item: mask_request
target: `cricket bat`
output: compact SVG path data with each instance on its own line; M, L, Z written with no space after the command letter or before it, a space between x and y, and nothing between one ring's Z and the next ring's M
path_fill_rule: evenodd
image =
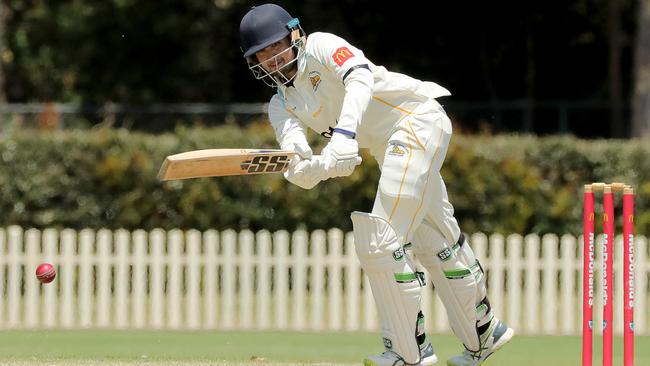
M287 170L292 157L296 154L296 152L273 149L205 149L180 153L166 157L157 175L161 181L207 177L243 175L277 173L281 173Z

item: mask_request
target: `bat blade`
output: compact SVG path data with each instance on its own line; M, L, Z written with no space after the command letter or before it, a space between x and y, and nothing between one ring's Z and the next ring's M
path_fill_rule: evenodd
M286 171L295 152L273 149L207 149L184 152L166 157L157 175L160 180L172 180L208 177L261 174L281 173Z

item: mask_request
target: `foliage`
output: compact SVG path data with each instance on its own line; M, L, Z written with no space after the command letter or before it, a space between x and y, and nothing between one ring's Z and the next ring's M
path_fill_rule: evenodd
M225 27L225 13L209 1L188 0L184 1L160 0L155 1L109 0L34 1L12 0L7 3L7 53L4 58L7 81L7 93L10 101L69 101L100 104L109 102L137 103L218 100L227 100L230 80L222 76L229 73L234 65L219 57L230 48L227 40L234 35L236 28Z
M7 52L2 55L7 81L6 89L10 101L80 101L86 103L120 102L124 103L173 102L234 102L266 100L269 91L251 77L239 49L238 29L241 18L255 1L91 0L43 1L9 0L5 2ZM423 79L438 81L464 100L509 99L528 97L546 99L607 98L608 22L608 7L582 0L563 2L541 2L531 6L506 2L473 4L470 11L463 2L437 2L435 12L414 12L408 7L401 8L366 0L341 0L334 6L328 1L306 1L287 0L278 2L300 19L306 32L326 31L341 35L360 48L376 64ZM633 39L636 28L636 3L625 0L621 2L621 39ZM632 70L632 41L622 42L621 70ZM623 75L621 90L631 90L631 75ZM409 26L395 26L407 20Z
M448 182L450 198L463 225L463 229L469 231L491 231L526 233L580 233L582 228L582 189L584 184L595 182L623 182L633 185L636 190L636 226L640 233L650 233L650 217L646 212L650 204L648 188L650 184L650 148L640 140L582 140L566 136L540 138L512 135L491 137L456 137L456 141L451 147L443 173ZM602 198L597 198L597 210L602 213ZM620 213L620 195L617 199L617 207Z
M157 171L165 156L184 151L207 148L248 147L276 147L272 130L265 124L254 124L244 131L234 127L179 129L173 134L153 135L110 129L44 132L26 131L6 132L0 139L0 226L16 224L26 227L117 228L193 228L201 230L210 228L290 229L301 227L309 229L337 227L350 231L349 213L354 210L370 211L373 203L379 171L373 159L364 153L364 162L351 177L327 181L308 191L288 183L279 175L209 178L164 182L156 180ZM624 181L636 187L636 226L639 233L650 234L650 147L640 141L599 140L589 141L566 137L497 136L493 137L457 135L453 138L442 173L462 229L468 232L567 233L578 234L581 230L582 184L601 181ZM319 151L323 139L310 135L315 150Z

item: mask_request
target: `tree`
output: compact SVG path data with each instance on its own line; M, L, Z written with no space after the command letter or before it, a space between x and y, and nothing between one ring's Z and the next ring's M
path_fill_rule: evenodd
M650 0L639 0L638 23L638 31L636 41L635 70L635 83L633 101L633 110L632 133L634 137L650 136Z
M4 85L5 83L4 69L3 65L4 63L2 60L6 57L7 53L6 45L5 40L5 7L4 3L0 3L0 103L6 103L6 97Z
M623 97L621 66L622 51L621 16L621 0L608 0L607 20L608 60L608 83L610 108L610 135L613 137L622 137L625 133L620 127L623 123L622 105Z

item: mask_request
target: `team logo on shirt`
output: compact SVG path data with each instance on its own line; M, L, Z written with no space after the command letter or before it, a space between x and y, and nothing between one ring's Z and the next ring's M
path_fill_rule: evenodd
M313 88L313 91L316 92L321 82L321 76L319 72L315 71L310 71L312 72L309 72L308 76Z
M332 55L332 57L334 61L338 66L342 66L346 61L354 56L354 54L346 47L339 47Z
M389 145L388 150L388 155L397 156L404 156L406 153L406 148L398 144L393 143Z

